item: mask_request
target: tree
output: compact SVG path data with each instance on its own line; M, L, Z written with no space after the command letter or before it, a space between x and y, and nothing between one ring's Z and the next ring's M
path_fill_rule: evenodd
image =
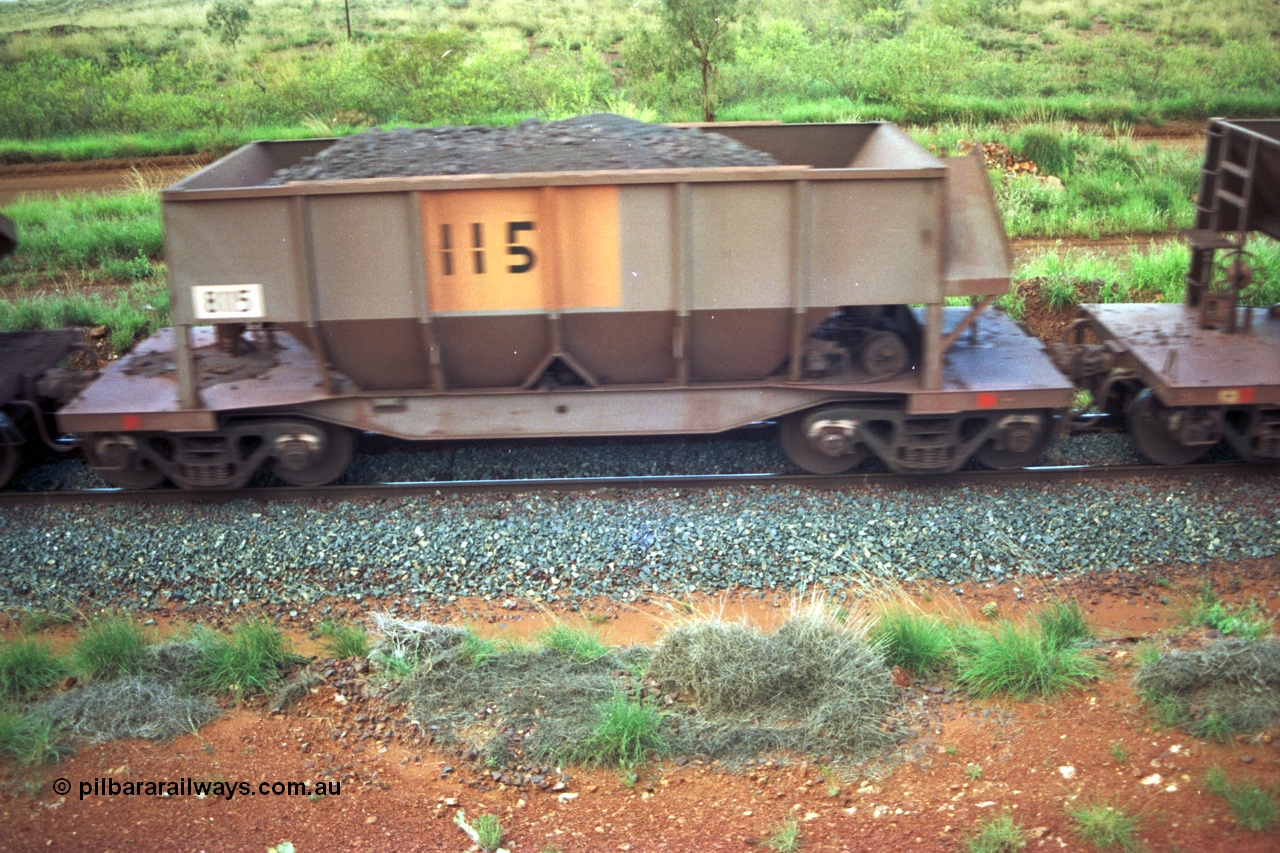
M234 48L250 22L251 16L247 4L241 0L215 0L208 10L206 15L207 31L218 36L222 42Z
M465 88L459 85L457 73L470 42L468 36L460 30L446 29L393 39L385 39L365 52L364 62L372 76L385 86L398 92L409 100L421 120L429 120L449 113L458 107L457 99Z
M662 0L661 15L662 26L676 50L677 64L693 66L700 75L703 119L708 122L714 121L716 103L715 84L719 66L733 59L736 51L735 26L744 13L742 0Z

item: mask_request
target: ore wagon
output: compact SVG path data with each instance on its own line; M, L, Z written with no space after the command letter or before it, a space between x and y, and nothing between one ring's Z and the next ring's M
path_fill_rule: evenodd
M1092 391L1095 402L1105 411L1123 417L1136 448L1149 460L1164 464L1183 464L1197 460L1223 440L1245 461L1280 462L1280 307L1248 307L1256 301L1251 240L1261 237L1280 239L1280 120L1233 120L1213 119L1208 125L1195 224L1186 234L1190 247L1190 265L1183 304L1085 305L1072 337L1054 352L1066 372Z
M649 129L615 117L571 119L570 138L589 140L580 154L558 142L555 171L437 170L437 174L342 176L310 168L349 143L335 140L260 142L242 148L162 192L174 325L143 343L58 414L61 429L82 435L87 460L111 482L127 486L238 487L265 465L290 484L323 483L342 475L358 431L424 440L713 433L763 421L778 421L784 450L805 471L842 472L873 455L894 471L949 472L975 457L989 466L1022 466L1037 458L1074 391L1033 339L989 305L1009 288L1010 256L981 159L939 160L890 124L722 125L666 130L765 155L764 163L630 164L587 155L639 147ZM522 129L535 156L540 135L556 141L565 129L553 122Z

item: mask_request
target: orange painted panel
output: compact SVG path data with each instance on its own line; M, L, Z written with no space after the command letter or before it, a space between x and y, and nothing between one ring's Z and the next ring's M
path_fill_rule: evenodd
M459 313L620 307L622 302L618 222L618 187L592 186L443 191L421 194L428 281L428 303L433 313Z

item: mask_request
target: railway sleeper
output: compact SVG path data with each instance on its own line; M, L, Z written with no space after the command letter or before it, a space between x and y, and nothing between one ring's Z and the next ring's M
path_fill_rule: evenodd
M137 490L153 487L167 480L181 488L191 490L235 490L248 484L264 467L291 486L318 486L334 481L343 474L352 459L355 436L345 428L302 418L274 418L235 420L216 432L182 434L157 432L103 433L85 436L82 443L88 462L110 485Z
M1046 410L975 412L930 417L910 416L898 409L834 404L790 415L780 423L780 441L789 460L810 473L833 474L851 470L872 454L894 473L951 473L973 459L988 467L1001 469L1027 467L1039 459L1055 435L1060 413Z

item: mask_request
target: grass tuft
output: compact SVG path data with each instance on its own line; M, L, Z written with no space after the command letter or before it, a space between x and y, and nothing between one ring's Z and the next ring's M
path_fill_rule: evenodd
M92 620L79 636L71 657L76 670L92 680L109 679L142 674L149 660L148 651L152 639L142 627L128 617L113 615Z
M238 697L251 693L265 691L281 683L284 671L299 659L290 652L290 641L277 627L265 621L254 621L240 624L228 635L198 629L194 636L198 651L189 676L189 685L198 691L212 693L230 692Z
M612 648L603 642L598 633L582 628L578 628L557 622L538 637L544 647L566 656L579 663L590 663L612 654Z
M771 834L765 844L780 853L793 853L800 849L799 828L798 821L794 818L788 818Z
M10 709L0 710L0 756L6 756L24 767L31 767L56 761L71 750L63 738L63 726L54 716L42 711L22 712Z
M28 637L21 637L0 642L0 700L27 700L42 692L60 680L67 672L66 664L47 643Z
M870 630L870 637L883 654L887 665L900 667L916 676L941 670L951 662L953 655L953 643L951 633L943 623L934 617L900 607L883 610Z
M1075 834L1083 840L1100 850L1116 849L1129 853L1142 849L1137 835L1139 819L1121 810L1099 803L1068 809L1067 813L1072 823Z
M1239 826L1251 832L1267 832L1275 825L1277 817L1277 805L1275 795L1252 783L1235 784L1230 782L1221 767L1210 770L1206 780L1206 787L1212 793L1225 799Z
M662 717L655 707L642 701L633 701L619 691L601 707L599 722L576 756L576 760L599 765L618 767L627 772L643 766L651 753L662 753L666 748L666 742L662 735Z
M320 638L322 646L328 655L337 660L365 657L369 654L370 643L367 631L360 626L336 623L330 620L324 620L317 627L316 631Z
M966 849L971 853L1014 853L1026 844L1026 834L1008 813L992 818L981 824L976 834L966 838Z
M1061 621L1061 615L1052 608L1045 612L1048 621L1022 627L1005 621L991 631L969 630L962 632L958 644L957 681L975 694L984 697L1004 692L1020 699L1035 695L1049 696L1078 686L1100 675L1103 667L1081 649L1078 640L1070 639L1076 629L1071 620Z

